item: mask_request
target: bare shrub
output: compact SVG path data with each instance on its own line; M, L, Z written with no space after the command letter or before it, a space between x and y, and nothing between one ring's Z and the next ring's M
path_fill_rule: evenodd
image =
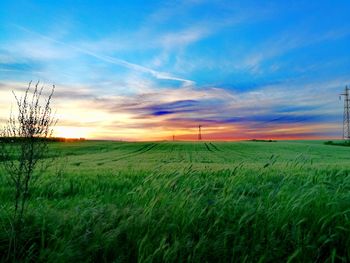
M22 227L24 216L32 188L38 176L44 172L49 166L45 160L48 155L49 147L48 143L53 131L52 129L58 120L53 116L51 105L51 101L54 91L54 85L46 97L43 93L43 87L39 88L39 81L33 88L30 82L22 97L18 97L13 91L16 103L16 112L11 112L8 122L1 132L0 145L0 165L3 175L13 191L13 208L11 212L12 229L9 248L9 255L12 254L14 260L20 256L20 250Z

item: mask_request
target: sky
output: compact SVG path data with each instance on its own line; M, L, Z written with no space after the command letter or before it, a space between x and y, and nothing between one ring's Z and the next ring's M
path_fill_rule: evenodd
M52 103L59 121L55 128L55 136L119 140L170 140L174 134L176 140L196 140L198 131L198 125L202 125L203 140L273 139L305 139L342 138L343 101L339 100L339 95L350 82L350 1L256 1L195 0L173 1L87 1L79 0L41 1L1 0L0 5L0 124L4 125L14 105L13 91L17 94L21 94L30 81L38 81L49 91L52 84L56 86Z

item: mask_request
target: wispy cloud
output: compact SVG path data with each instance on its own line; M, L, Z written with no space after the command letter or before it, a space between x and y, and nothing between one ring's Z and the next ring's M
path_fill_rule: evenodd
M25 48L16 48L20 54L25 57L29 57L33 59L47 60L48 59L63 59L67 56L72 57L76 52L90 56L105 62L120 66L143 73L147 73L158 79L172 80L182 82L184 86L191 86L195 84L195 82L191 80L186 79L175 76L170 73L155 70L138 64L132 63L122 59L101 54L82 48L73 44L67 43L28 29L22 26L16 25L17 28L39 38L46 41L23 41ZM57 47L51 44L53 43L57 44L61 47ZM42 43L46 43L43 48ZM61 48L63 45L63 49Z
M133 8L127 3L105 6L93 2L88 5L78 5L74 11L64 8L52 20L43 10L54 9L56 5L33 1L36 11L27 14L18 9L20 19L10 14L4 18L3 37L0 42L0 120L7 114L11 91L22 92L30 79L56 84L55 102L59 113L61 131L77 129L85 136L96 138L113 138L136 139L148 135L147 139L162 139L175 132L179 138L191 138L196 132L196 125L202 124L210 138L260 138L264 136L307 137L337 134L341 125L342 103L337 100L337 95L346 83L350 83L349 74L350 61L346 53L350 34L346 12L335 5L318 3L318 9L308 2L288 4L276 1L268 2L251 1L245 2L195 0L191 1L150 2L141 10ZM329 19L323 19L325 14L329 14ZM31 19L32 14L41 16Z
M188 139L196 132L196 125L201 124L205 127L208 138L212 139L273 138L277 138L279 133L285 133L287 138L314 136L326 136L337 132L339 111L337 98L325 98L335 91L343 80L333 81L334 82L318 83L317 87L322 87L325 92L318 101L310 94L315 88L314 84L305 85L305 93L299 94L293 90L297 83L281 84L261 88L260 90L236 93L219 88L210 88L202 89L187 87L144 93L138 95L108 96L94 94L88 87L56 87L55 106L58 110L60 122L59 127L80 127L86 137L135 139L140 136L140 132L145 132L152 130L152 135L149 139L159 139L169 136L173 133L182 134ZM1 83L0 88L0 93L5 94L12 89L23 91L26 83ZM289 88L292 99L284 97L282 89ZM324 123L323 133L313 130L319 123ZM328 104L327 108L322 105L326 100ZM9 100L6 96L1 95L2 99ZM0 113L7 110L0 107Z
M330 41L335 41L343 37L350 35L350 30L347 28L341 28L337 30L332 29L322 33L323 34L316 34L312 31L300 29L300 26L296 29L289 29L277 36L272 37L259 44L256 48L248 52L249 53L245 56L240 64L236 65L239 68L246 68L256 72L263 70L261 67L263 63L270 59L275 58L296 49L304 48L310 46L317 44L321 42ZM270 70L274 71L274 68L270 68Z

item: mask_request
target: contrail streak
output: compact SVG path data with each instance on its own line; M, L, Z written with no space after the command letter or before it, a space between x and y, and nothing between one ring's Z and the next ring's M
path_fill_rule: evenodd
M69 44L63 42L53 38L44 35L30 30L22 26L18 25L13 25L21 30L29 33L34 34L44 39L66 46L79 52L93 57L108 63L123 66L130 69L141 72L149 74L158 79L172 80L181 82L183 83L182 87L194 86L195 82L191 80L186 79L177 77L170 74L171 73L157 71L152 69L117 58L112 57L98 54L89 50L85 49Z

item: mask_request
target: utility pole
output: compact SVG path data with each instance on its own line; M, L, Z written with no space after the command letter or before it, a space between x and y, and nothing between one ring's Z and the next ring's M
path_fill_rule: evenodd
M203 126L199 125L198 128L198 140L202 140L201 127Z
M175 135L173 135L172 139L173 137L173 141L175 141Z
M348 140L350 140L350 113L349 107L350 109L350 97L349 99L350 93L350 89L346 85L344 93L339 95L344 97L344 106L343 125L343 139Z

